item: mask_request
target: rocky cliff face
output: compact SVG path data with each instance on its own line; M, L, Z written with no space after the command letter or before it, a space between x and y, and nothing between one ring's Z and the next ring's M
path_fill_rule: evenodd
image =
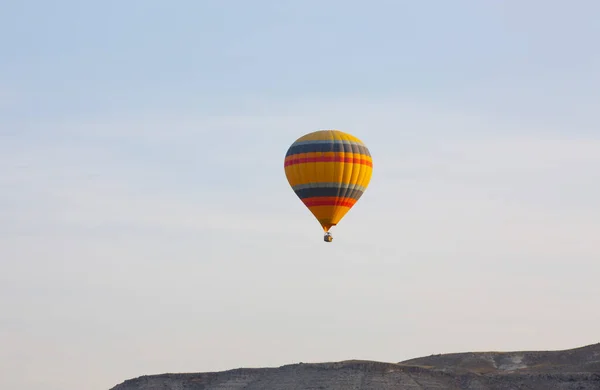
M362 361L347 361L332 363L293 364L275 368L237 369L220 372L189 374L168 374L145 376L125 381L110 390L314 390L318 389L339 390L467 389L478 390L507 390L518 389L541 390L600 390L600 343L586 347L563 351L513 352L506 353L498 352L464 353L428 356L397 363Z

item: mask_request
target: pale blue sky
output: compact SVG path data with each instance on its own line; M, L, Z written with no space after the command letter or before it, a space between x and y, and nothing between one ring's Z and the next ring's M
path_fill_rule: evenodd
M429 354L475 350L562 349L598 342L600 275L600 51L600 3L593 1L355 1L199 1L111 0L101 1L1 1L0 7L0 388L26 390L107 389L128 378L157 373L223 370L238 367L276 366L296 362L364 359L396 361ZM334 232L334 243L323 244L320 227L289 188L282 168L288 146L302 134L324 128L338 128L358 136L369 146L375 163L372 185Z

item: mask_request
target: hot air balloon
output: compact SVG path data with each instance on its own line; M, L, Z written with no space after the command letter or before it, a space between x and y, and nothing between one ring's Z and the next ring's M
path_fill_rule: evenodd
M361 197L369 184L371 178L373 164L369 150L361 140L347 133L337 130L319 130L305 135L297 139L288 149L284 161L285 174L290 185L295 193L318 221L325 232L324 241L330 243L333 239L329 230L336 226Z

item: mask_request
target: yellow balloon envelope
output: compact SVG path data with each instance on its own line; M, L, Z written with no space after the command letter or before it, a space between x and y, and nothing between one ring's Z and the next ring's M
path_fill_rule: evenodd
M317 219L325 232L325 241L331 242L330 228L338 223L357 202L368 186L372 175L373 163L369 150L361 140L347 133L336 130L320 130L305 135L297 139L289 148L286 154L284 164L285 174L290 185L296 194Z

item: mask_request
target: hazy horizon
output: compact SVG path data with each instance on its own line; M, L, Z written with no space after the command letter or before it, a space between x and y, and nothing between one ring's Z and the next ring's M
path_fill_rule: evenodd
M598 342L600 283L600 119L600 53L595 48L600 38L600 3L583 0L567 3L555 1L456 2L348 1L214 1L107 1L96 3L60 0L7 2L0 7L0 348L0 388L26 390L107 389L127 379L149 374L208 371L312 362L364 359L394 362L431 354L472 351L549 350L573 348ZM362 138L375 160L371 184L359 202L333 230L334 242L324 244L320 226L291 190L284 175L283 158L290 143L307 132L332 127Z

